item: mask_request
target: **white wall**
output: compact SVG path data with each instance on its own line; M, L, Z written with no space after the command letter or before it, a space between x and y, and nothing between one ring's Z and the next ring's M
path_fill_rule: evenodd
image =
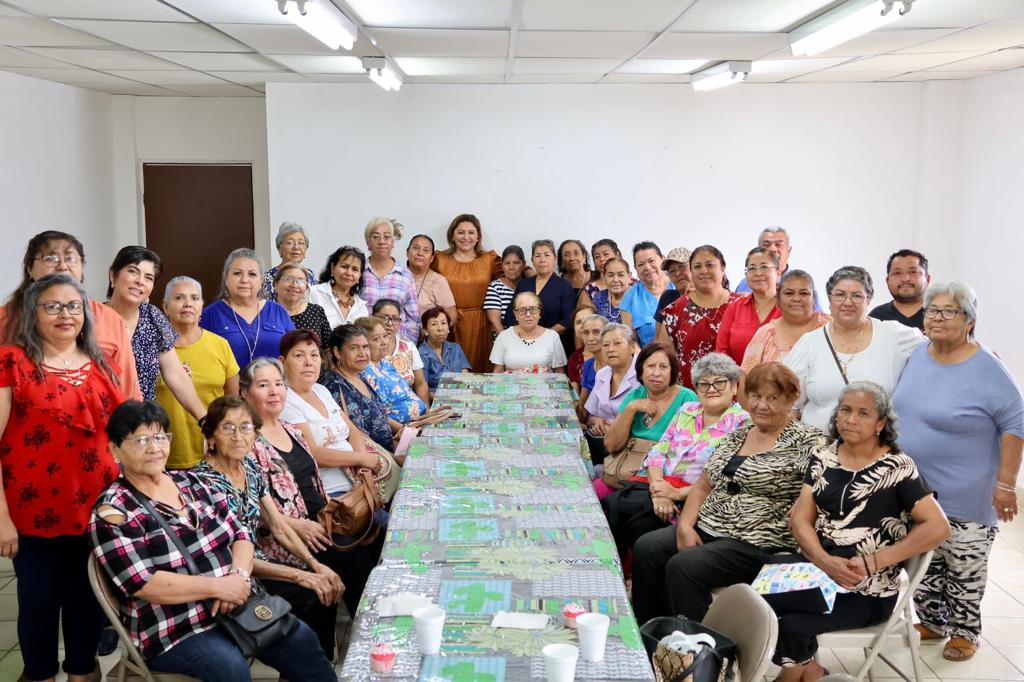
M110 255L118 246L112 228L114 221L113 199L114 193L111 111L111 96L82 89L7 73L0 72L0 199L4 214L0 229L0 296L4 301L21 280L21 261L27 241L34 234L50 228L76 234L86 248L86 282L91 295L100 296L105 292L106 272Z

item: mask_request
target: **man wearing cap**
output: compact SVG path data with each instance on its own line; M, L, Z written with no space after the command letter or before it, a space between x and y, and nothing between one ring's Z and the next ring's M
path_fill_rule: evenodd
M661 322L660 313L664 308L678 299L680 295L689 294L692 288L692 283L689 264L691 251L684 247L675 247L668 252L661 265L661 269L667 273L676 289L666 289L658 300L655 316L655 322Z

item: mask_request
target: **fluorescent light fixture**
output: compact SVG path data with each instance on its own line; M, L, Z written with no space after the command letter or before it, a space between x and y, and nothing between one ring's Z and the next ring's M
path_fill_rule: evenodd
M909 12L915 0L852 0L814 20L792 35L795 40L790 44L793 56L814 56L857 37L888 24Z
M691 85L695 91L708 91L739 83L745 80L752 68L752 61L728 61L693 74L691 78Z
M363 57L362 62L363 68L367 71L368 78L387 91L398 91L402 84L402 80L392 66L387 61L384 57Z
M329 0L277 0L280 12L296 25L332 49L336 50L342 47L346 50L351 50L356 40L358 31L355 23L346 16ZM290 9L289 2L295 6Z

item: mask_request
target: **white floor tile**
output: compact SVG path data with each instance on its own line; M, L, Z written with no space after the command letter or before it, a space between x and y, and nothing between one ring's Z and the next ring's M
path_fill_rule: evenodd
M967 661L947 661L942 656L942 647L922 647L922 656L930 668L943 680L974 680L979 679L1024 681L1024 674L991 644L983 643L973 658Z

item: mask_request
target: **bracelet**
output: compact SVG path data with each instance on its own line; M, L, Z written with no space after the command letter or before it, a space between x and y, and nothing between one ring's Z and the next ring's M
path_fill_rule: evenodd
M874 564L874 573L878 573L879 571L877 553L872 553L871 556L872 559Z
M865 555L860 555L860 559L861 558L864 565L866 575L871 575L871 572L868 565L867 560Z
M1016 493L1016 488L1014 486L1000 482L997 482L996 487L998 489L1007 492Z

